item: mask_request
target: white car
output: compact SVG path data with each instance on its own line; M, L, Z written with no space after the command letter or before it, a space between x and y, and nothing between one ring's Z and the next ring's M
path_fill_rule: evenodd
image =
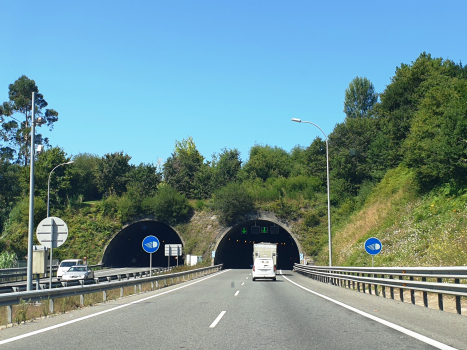
M254 262L254 264L252 268L252 280L254 281L259 278L269 278L275 281L276 279L276 267L272 258L256 258Z
M64 281L78 280L85 279L90 279L94 278L94 271L93 271L86 265L75 265L70 268L67 272L63 274L62 279Z
M72 266L79 265L83 264L83 261L80 259L66 259L68 260L63 260L60 264L57 271L57 279L59 280L62 278L63 274L67 272Z

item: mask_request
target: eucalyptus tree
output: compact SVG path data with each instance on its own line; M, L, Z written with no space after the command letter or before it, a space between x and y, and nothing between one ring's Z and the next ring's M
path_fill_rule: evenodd
M3 142L7 142L8 148L3 146L4 152L2 153L8 154L11 158L16 157L15 162L26 165L29 158L29 150L31 123L31 117L32 93L36 92L36 99L35 103L36 117L40 117L44 118L51 131L53 129L53 125L58 119L58 114L55 110L46 108L48 104L39 90L34 80L29 79L27 76L23 75L12 84L9 85L9 101L5 102L2 107L2 113L4 116L2 123L2 134ZM35 139L37 144L48 145L48 138L43 138L41 134L37 134ZM16 114L20 114L21 121L12 116Z
M348 118L362 118L371 116L373 107L378 99L378 95L375 91L373 84L365 77L362 78L358 76L352 80L345 92L344 112Z

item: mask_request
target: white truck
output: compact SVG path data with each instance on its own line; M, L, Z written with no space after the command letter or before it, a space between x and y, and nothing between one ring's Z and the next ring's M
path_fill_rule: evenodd
M275 243L270 243L262 242L260 243L254 243L253 252L253 265L254 263L256 258L272 258L275 266L277 266L277 244Z

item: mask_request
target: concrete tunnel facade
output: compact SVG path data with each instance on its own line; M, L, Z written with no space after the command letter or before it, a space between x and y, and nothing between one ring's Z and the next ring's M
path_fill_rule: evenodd
M150 254L144 251L142 247L142 241L147 236L152 235L158 238L160 243L160 247L156 252L152 254L152 267L167 267L169 264L169 258L165 256L164 244L182 244L183 248L184 243L180 235L171 227L161 222L153 220L143 220L128 225L116 234L105 249L102 260L102 264L107 267L149 267L150 263ZM170 266L176 266L177 264L175 257L170 257ZM178 265L184 265L184 260L182 255L178 261Z
M294 263L299 263L299 255L302 250L299 243L291 232L276 220L263 218L261 219L252 219L238 224L233 227L227 229L219 236L215 249L215 253L214 264L224 263L224 268L251 268L253 261L253 244L262 242L277 243L277 269L291 270Z
M299 263L299 254L303 251L300 244L287 225L277 219L271 212L261 212L234 226L220 229L214 244L215 257L211 263L216 264L223 263L225 268L250 268L253 262L253 244L263 242L276 243L278 256L277 265L278 269L288 270L292 269L294 263ZM104 250L102 264L107 267L148 267L150 256L142 249L142 242L145 237L151 235L155 236L159 239L161 246L157 252L153 253L152 260L153 267L177 266L177 261L174 257L170 257L170 263L164 252L164 244L182 244L183 254L185 255L183 238L177 233L175 229L168 225L153 219L144 219L125 226L115 235ZM184 265L184 259L182 255L178 260L179 265Z

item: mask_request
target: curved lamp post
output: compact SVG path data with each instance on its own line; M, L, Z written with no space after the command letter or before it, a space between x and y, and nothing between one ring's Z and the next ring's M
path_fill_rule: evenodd
M311 122L307 121L303 121L300 119L294 118L290 119L294 122L311 124L315 126L322 132L325 137L326 143L326 154L327 176L327 190L328 212L328 231L329 253L329 266L332 266L332 246L331 227L331 223L330 200L330 196L329 173L329 169L328 142L328 138L327 136L321 128L317 125Z
M49 175L48 182L48 187L47 206L47 217L49 217L49 207L50 187L50 182L51 176L54 170L63 165L72 164L74 163L74 161L70 161L70 162L60 164L53 168ZM53 274L52 270L53 256L53 242L51 242L52 244L50 250L50 272L49 289L53 288L52 287L52 278Z
M51 176L54 170L63 165L72 164L75 162L73 161L69 161L71 162L63 163L58 165L54 168L53 169L50 173L48 179L48 188L47 205L47 217L49 217L49 206L50 188L50 182Z

